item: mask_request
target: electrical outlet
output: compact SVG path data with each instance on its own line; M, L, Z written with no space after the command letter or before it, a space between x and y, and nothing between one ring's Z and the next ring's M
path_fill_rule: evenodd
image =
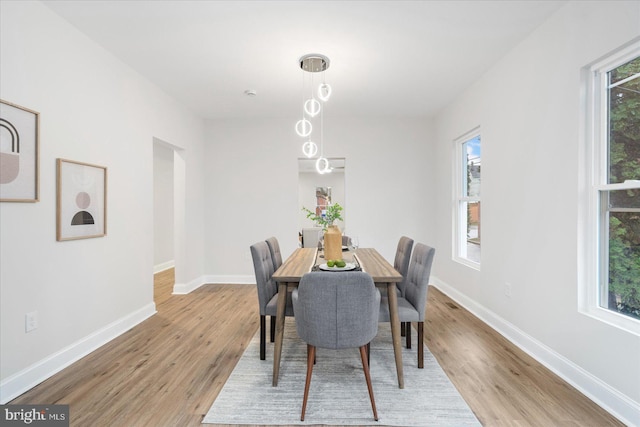
M33 312L27 313L25 316L25 332L30 332L38 328L38 315L37 310Z
M506 281L504 289L505 296L510 298L512 293L511 285L508 281L507 283Z

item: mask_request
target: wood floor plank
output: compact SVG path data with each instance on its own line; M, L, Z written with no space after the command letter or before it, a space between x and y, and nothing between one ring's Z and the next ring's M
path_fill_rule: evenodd
M166 301L172 295L173 289L175 282L175 268L170 268L154 275L154 301L157 305L161 303Z
M425 324L425 343L484 426L568 426L572 425L589 426L625 426L620 422L521 350L435 288L430 287Z
M15 404L70 404L71 426L174 427L201 426L201 421L223 386L258 327L259 317L255 285L206 285L187 295L167 295L156 305L159 313L60 372L11 402ZM436 289L430 288L424 332L426 344L484 426L591 426L595 427L624 426L617 420ZM273 344L268 343L265 369L272 369ZM157 275L156 280L172 280Z

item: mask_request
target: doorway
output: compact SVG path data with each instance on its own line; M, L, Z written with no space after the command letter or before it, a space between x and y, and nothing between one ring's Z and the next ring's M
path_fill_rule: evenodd
M156 306L165 301L172 295L176 280L176 266L179 250L176 250L176 242L180 241L178 234L181 228L176 226L177 221L181 216L184 190L182 187L184 171L177 147L158 139L153 138L153 167L154 223L154 287L153 298Z

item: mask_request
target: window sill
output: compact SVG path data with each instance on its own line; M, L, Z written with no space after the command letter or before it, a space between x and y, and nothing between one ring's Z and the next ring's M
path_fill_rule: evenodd
M585 308L580 308L579 313L587 316L637 336L640 336L640 320L637 320L625 315L621 314L605 309L598 307L589 307Z

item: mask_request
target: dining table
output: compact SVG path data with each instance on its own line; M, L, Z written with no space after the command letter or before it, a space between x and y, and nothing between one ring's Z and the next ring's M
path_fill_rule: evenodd
M396 283L401 282L403 277L375 248L359 248L355 250L343 252L343 259L347 262L352 262L360 269L370 275L377 287L382 287L387 289L393 347L399 388L404 389L400 323L398 313ZM322 252L317 248L297 248L274 273L272 277L278 284L278 292L272 386L277 387L283 343L287 294L297 287L302 277L318 266L325 263Z

